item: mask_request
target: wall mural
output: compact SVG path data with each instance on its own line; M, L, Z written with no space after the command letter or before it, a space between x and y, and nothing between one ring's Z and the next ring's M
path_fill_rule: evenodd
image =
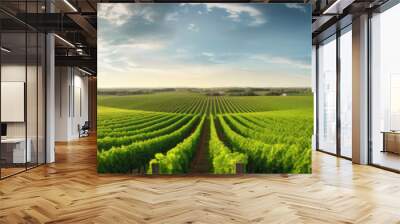
M203 174L270 173L311 173L311 140L313 132L313 95L311 86L311 7L306 4L278 4L248 3L244 4L218 3L143 4L125 3L115 4L103 3L99 5L98 20L98 148L98 173L168 174Z

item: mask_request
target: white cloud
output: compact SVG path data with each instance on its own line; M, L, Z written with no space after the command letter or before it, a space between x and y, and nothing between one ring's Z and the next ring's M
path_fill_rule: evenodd
M199 32L199 30L200 30L198 26L192 23L188 25L188 30L195 32Z
M252 21L247 25L252 26L258 26L263 24L266 23L266 20L262 13L257 9L249 5L243 4L221 3L190 3L190 5L204 5L207 7L207 11L211 11L216 8L225 10L229 15L228 16L232 21L239 22L240 20L240 15L243 14L248 14L252 19Z
M178 15L180 15L176 12L172 12L174 13L170 13L165 16L165 20L170 22L174 22L178 21Z
M155 22L155 18L157 13L150 8L138 8L140 9L136 10L136 15L140 17L141 17L148 22L153 23Z
M127 62L128 69L133 69L140 68L140 67L137 63L130 61Z
M119 43L114 43L107 41L100 37L98 40L98 67L111 72L124 72L139 68L143 65L142 55L146 55L148 53L157 51L163 49L167 46L167 42L164 42L152 40L138 40L132 39Z
M223 60L222 60L220 56L215 54L211 52L202 52L201 55L207 57L207 60L210 62L217 64L224 64L227 63Z
M138 7L134 8L128 6L131 4L117 3L108 4L106 3L101 3L98 12L98 18L104 19L108 21L108 22L117 26L121 26L127 22L133 17L137 17L141 18L150 23L155 22L155 18L156 14L151 8L142 7Z
M127 4L99 4L98 17L106 20L112 24L119 26L125 24L129 19L132 15L132 13L127 6Z
M305 12L306 10L306 9L304 4L292 3L287 3L284 5L288 8L300 10L300 11Z
M131 40L126 43L118 45L119 48L126 50L159 50L165 47L165 43L152 41L146 42L136 42L135 40Z
M214 57L214 54L210 52L202 52L202 55L208 57Z
M166 44L167 43L153 40L150 40L146 41L140 40L131 39L124 42L118 43L113 43L111 44L107 42L99 40L98 44L102 50L106 50L114 52L117 51L153 51L162 49L166 47Z
M288 58L282 57L273 56L262 54L258 54L260 55L254 55L250 58L253 59L263 61L263 62L273 64L280 64L289 66L293 66L302 69L310 69L311 67L311 65L306 63Z
M182 48L180 48L176 49L177 54L178 53L181 53L182 54L187 52L187 50Z

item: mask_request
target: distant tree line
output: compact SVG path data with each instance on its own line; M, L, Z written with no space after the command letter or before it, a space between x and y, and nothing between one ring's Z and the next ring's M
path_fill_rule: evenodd
M98 95L122 95L120 96L127 95L136 95L151 94L161 92L166 92L175 91L175 88L163 88L161 89L99 89L98 91Z
M252 88L229 87L225 88L161 88L147 89L143 88L129 89L98 89L98 95L136 95L151 94L163 92L180 91L185 91L201 93L205 95L212 96L297 96L312 95L312 91L311 88Z
M215 90L216 89L206 91L206 95L217 96L225 95L228 96L292 96L299 95L297 96L304 95L312 95L312 93L311 88L227 88L223 89L219 89Z

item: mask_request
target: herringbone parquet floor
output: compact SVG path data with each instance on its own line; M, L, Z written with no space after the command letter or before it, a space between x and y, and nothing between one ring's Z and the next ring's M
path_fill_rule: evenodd
M57 163L43 166L19 175L0 181L0 223L153 223L372 223L400 223L400 175L381 170L373 167L353 165L348 161L317 152L313 155L313 175L294 175L290 176L272 175L232 177L173 177L153 178L110 175L96 175L96 153L94 137L77 142L57 146Z

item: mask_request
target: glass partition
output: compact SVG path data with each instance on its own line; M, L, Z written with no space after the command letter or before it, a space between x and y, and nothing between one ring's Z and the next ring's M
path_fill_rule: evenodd
M371 135L372 145L371 162L376 165L396 170L400 170L400 105L399 101L400 95L400 66L398 52L400 52L400 34L397 29L400 18L400 3L384 12L373 16L371 20L372 58L371 89Z
M27 130L26 121L26 92L27 88L26 81L27 70L26 63L27 57L26 40L26 32L17 32L13 33L2 33L1 38L2 51L1 64L1 123L2 129L1 144L2 178L26 170L26 162L31 162L31 152L27 144L26 137Z
M340 102L340 149L341 155L348 158L352 158L352 37L351 26L341 31L340 42Z
M28 54L27 61L27 91L26 100L27 108L26 106L27 116L27 150L30 151L30 158L27 164L28 168L36 166L38 162L38 141L37 137L38 131L38 100L37 102L38 94L38 90L37 86L38 82L38 47L37 49L38 41L38 34L33 32L27 32L27 50Z
M45 65L46 54L45 49L46 40L44 34L20 21L18 21L8 15L0 13L0 45L1 49L0 66L0 88L1 92L0 103L1 136L0 153L0 177L1 179L37 166L37 165L45 163ZM18 2L17 12L22 13L26 12L35 13L43 11L43 1L25 2ZM9 6L16 6L12 1ZM5 2L1 2L0 6L4 6Z
M46 86L45 81L46 81L45 76L46 55L45 48L46 43L45 34L41 33L38 33L38 53L37 76L37 116L38 114L37 121L37 161L39 165L45 163L46 159L46 155L45 146L46 148L45 139L45 128L46 121L45 113L46 115L45 109L46 89L45 91Z
M319 45L318 50L318 123L318 149L324 151L331 153L336 153L336 36L333 36Z

